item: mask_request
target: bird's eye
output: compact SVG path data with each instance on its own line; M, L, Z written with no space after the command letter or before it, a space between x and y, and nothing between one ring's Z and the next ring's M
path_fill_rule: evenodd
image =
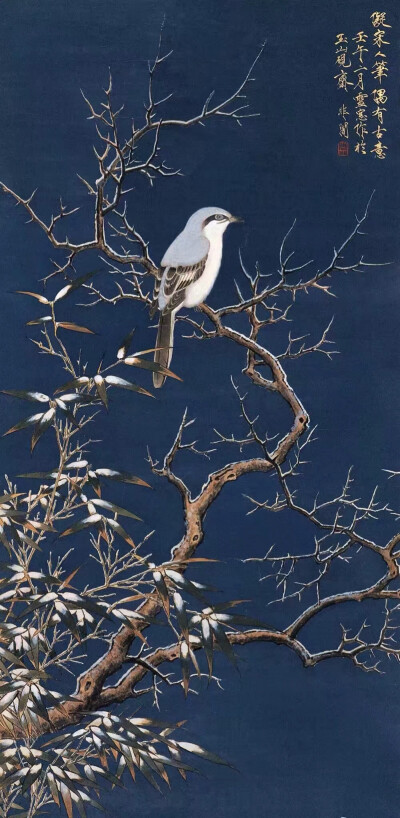
M226 216L223 214L215 214L215 220L220 221L222 221L226 220Z

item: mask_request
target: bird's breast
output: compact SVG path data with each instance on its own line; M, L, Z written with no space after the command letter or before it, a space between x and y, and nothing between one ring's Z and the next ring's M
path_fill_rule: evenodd
M204 271L200 278L187 287L184 306L189 307L194 307L205 301L213 286L218 275L221 263L222 253L222 235L220 241L216 241L211 243L205 266Z

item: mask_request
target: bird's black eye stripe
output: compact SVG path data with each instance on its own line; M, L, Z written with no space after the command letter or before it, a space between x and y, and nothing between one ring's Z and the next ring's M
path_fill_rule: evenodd
M227 217L223 214L217 213L218 214L213 214L205 219L203 226L204 227L211 222L216 220L217 221L226 221Z

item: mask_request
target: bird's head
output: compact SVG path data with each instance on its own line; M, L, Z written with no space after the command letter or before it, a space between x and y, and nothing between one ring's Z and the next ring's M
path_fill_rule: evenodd
M216 207L207 207L200 209L193 214L189 220L188 225L198 230L210 241L218 237L222 236L229 224L234 223L242 222L242 219L234 216L224 209Z

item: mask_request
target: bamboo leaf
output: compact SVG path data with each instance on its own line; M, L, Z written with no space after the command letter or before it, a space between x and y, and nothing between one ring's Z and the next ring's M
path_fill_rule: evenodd
M140 771L152 786L161 794L161 790L159 785L152 774L148 768L146 763L141 756L138 765Z
M107 522L110 527L133 548L135 548L135 544L131 537L125 530L116 520L107 518Z
M48 411L44 413L42 417L38 422L35 428L32 436L31 445L31 451L32 453L36 445L40 438L50 426L52 423L56 413L56 411L52 406Z
M65 403L88 404L92 403L98 400L98 397L94 395L79 393L81 392L74 392L72 393L62 394L59 400L61 400Z
M212 633L208 619L203 618L201 622L202 642L208 666L209 672L209 679L211 679L213 666L213 637Z
M42 698L38 689L36 685L31 685L31 702L35 711L36 711L38 715L46 721L48 721L48 714Z
M110 385L116 386L142 394L147 396L154 397L150 392L143 388L118 376L107 375L104 380Z
M38 778L42 771L42 764L37 764L32 766L31 766L22 786L20 792L22 794L27 791Z
M50 400L49 396L39 392L34 391L18 390L0 390L1 393L29 401L46 403Z
M44 304L48 304L50 303L48 299L43 295L36 293L28 291L14 291L18 294L25 294L32 297L36 299L41 303Z
M19 531L17 531L17 536L19 540L25 543L37 551L41 551L40 547L33 539L23 532Z
M70 410L69 410L67 405L60 399L56 398L55 401L59 409L64 412L65 415L72 425L76 427L80 427L78 422Z
M195 583L190 581L177 572L173 570L169 569L165 569L165 575L172 581L175 586L184 591L190 594L203 601L204 605L204 596L195 584Z
M169 618L170 608L169 596L166 584L161 572L157 570L153 572L153 579L161 601L161 603L165 611L167 618Z
M29 320L31 321L26 322L26 326L37 325L52 322L52 319L53 320L51 315L45 315L47 316L42 316L35 319Z
M184 380L169 369L168 368L154 362L145 360L135 356L131 356L123 359L123 363L130 366L134 366L164 375L181 381Z
M234 766L217 755L207 750L196 744L188 742L183 742L177 741L176 743L178 747L188 752L199 756L211 762L222 765L232 767Z
M117 352L117 359L121 359L125 358L129 350L130 345L135 331L134 327L123 340Z
M42 480L49 480L57 477L58 472L54 471L33 471L29 472L24 472L24 474L17 474L17 477L29 477L33 479Z
M175 592L173 595L173 600L177 618L181 631L186 641L189 642L189 627L188 620L186 612L186 604L183 599L179 593Z
M81 635L80 635L77 623L67 607L61 604L58 604L57 609L57 613L62 621L66 627L72 634L78 642L81 642Z
M98 476L106 478L110 480L114 480L144 486L150 488L150 485L144 480L129 473L105 468L96 468L95 472Z
M12 773L1 779L0 784L0 790L10 786L14 782L25 777L29 771L29 768L25 767Z
M106 385L104 379L99 375L94 376L94 382L96 387L97 393L100 399L108 411L108 401Z
M48 603L54 602L57 598L57 594L54 592L50 592L45 594L39 598L30 603L26 609L16 618L22 619L29 613L41 607L42 607Z
M85 386L89 384L90 378L86 376L82 376L71 380L59 387L55 390L54 395L64 391L74 389L80 386Z
M7 436L7 435L26 428L37 423L43 416L43 413L38 413L27 418L21 421L12 427L3 434L3 436Z
M95 275L98 271L92 272L79 277L69 284L59 290L54 299L54 303L66 297Z
M238 605L247 602L252 601L248 599L240 599L238 600L234 600L223 603L219 603L212 606L212 610L210 609L209 613L214 612L212 613L222 612Z
M5 659L13 664L25 669L25 666L23 662L16 656L5 648L1 646L0 651L0 655Z
M101 497L101 486L100 481L97 476L96 473L91 470L89 470L88 475L88 481L92 486L98 497Z
M57 805L59 807L60 807L60 803L58 791L55 781L55 779L51 771L47 771L47 776L46 776L48 784L49 784L50 791L54 801Z
M226 655L229 660L236 668L237 662L235 654L222 626L221 626L219 622L214 619L210 618L209 621L218 645L223 653Z
M185 697L187 697L189 689L190 679L190 670L189 653L189 649L188 645L186 641L182 641L180 645L180 660L182 672L182 678Z
M215 615L216 620L222 624L230 625L231 624L244 625L252 627L265 629L269 626L265 623L256 618L249 617L240 615L234 615L219 613Z
M18 705L18 711L19 715L25 711L30 695L30 689L29 685L25 685L24 689L23 689L19 698Z
M7 493L0 496L0 504L2 504L11 500L19 496L22 496L23 492L13 492L11 493Z
M0 698L0 713L1 713L9 707L12 703L18 694L18 690L13 690L11 691ZM1 694L1 690L0 688L0 692Z
M135 357L155 352L156 351L163 349L163 347L152 347L154 348L149 348L144 350L136 351L130 356L128 357Z
M64 579L59 587L59 590L61 590L68 587L72 587L70 585L71 581L75 576L79 570L80 570L81 566L79 566L75 569Z
M70 535L101 521L102 519L101 514L93 514L78 522L60 534L60 538Z
M61 596L66 603L75 607L80 606L86 610L102 617L106 617L107 615L106 611L107 605L105 602L103 606L87 596L82 596L76 593L68 591L64 591Z
M179 751L176 746L173 746L172 741L169 746L169 751L173 759L178 762L181 760L181 755ZM186 779L186 773L184 767L186 765L182 765L182 769L180 766L178 769L180 774L185 781Z
M96 334L94 331L85 327L80 325L76 325L75 323L67 322L59 322L59 320L56 324L57 328L61 328L72 331L89 334Z
M117 514L121 514L122 516L126 516L139 521L143 520L135 514L108 501L97 498L91 500L95 506L100 506L100 507L113 512Z
M62 799L67 813L68 818L73 818L73 814L72 801L70 791L68 787L62 782L60 782L61 794Z

